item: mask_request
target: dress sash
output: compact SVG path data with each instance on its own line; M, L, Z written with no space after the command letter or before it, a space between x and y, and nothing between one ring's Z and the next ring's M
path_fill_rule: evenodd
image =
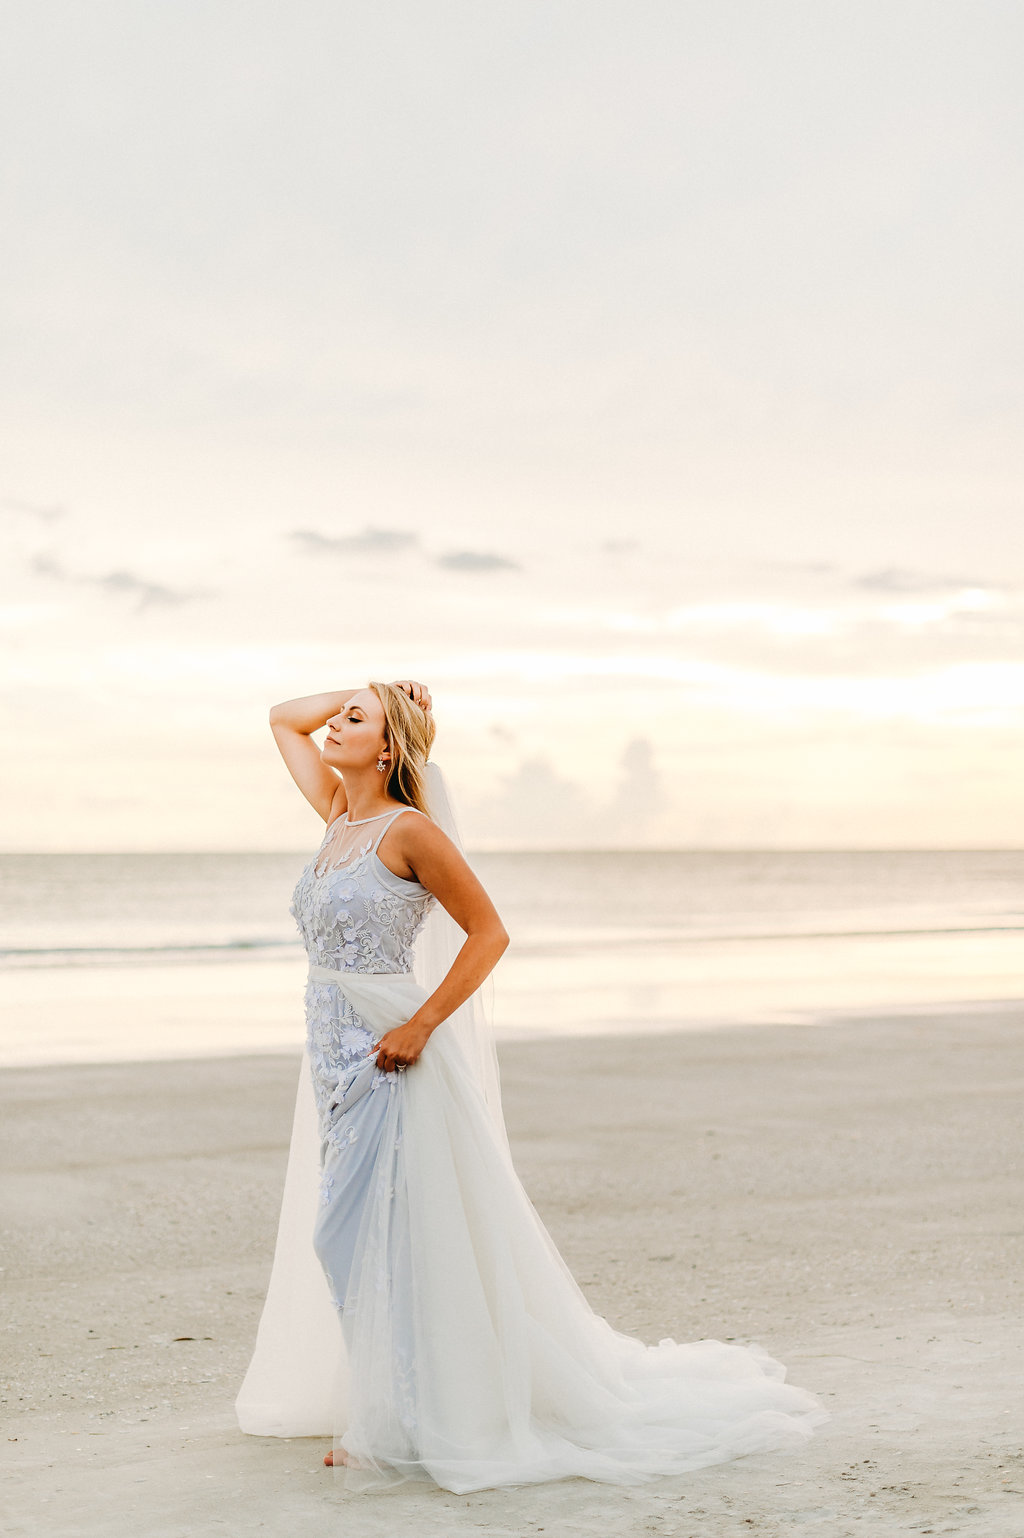
M336 986L347 998L355 1011L370 1028L381 1034L407 1022L428 996L426 989L417 982L412 972L376 973L363 973L315 964L309 967L309 978L311 982Z

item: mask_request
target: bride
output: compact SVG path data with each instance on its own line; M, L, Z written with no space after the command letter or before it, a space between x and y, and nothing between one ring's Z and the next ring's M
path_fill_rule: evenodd
M425 1479L454 1492L579 1476L623 1485L680 1473L755 1452L797 1449L829 1415L815 1395L785 1382L785 1368L761 1347L710 1340L650 1346L616 1331L588 1305L515 1174L505 1129L485 984L510 940L491 900L464 857L444 778L429 756L435 733L429 690L414 680L295 699L271 709L271 728L292 778L327 824L322 844L299 877L291 906L311 962L305 996L307 1031L273 1268L252 1359L236 1403L241 1431L260 1436L331 1436L327 1462L349 1490L375 1490L405 1479ZM328 727L322 751L311 733Z

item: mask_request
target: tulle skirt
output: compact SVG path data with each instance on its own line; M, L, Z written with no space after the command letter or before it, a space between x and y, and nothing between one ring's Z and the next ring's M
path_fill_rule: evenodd
M260 1435L330 1435L349 1463L336 1454L335 1475L351 1490L377 1489L406 1479L426 1479L455 1492L577 1476L624 1485L681 1473L751 1453L799 1449L830 1415L816 1395L785 1382L786 1369L760 1346L705 1340L648 1345L615 1330L589 1307L515 1173L506 1138L442 1023L415 1064L402 1074L380 1075L371 1057L342 1076L331 1110L328 1138L316 1142L307 1061L303 1065L274 1271L254 1355L236 1406L242 1431ZM410 1018L426 993L409 975L339 974L337 986L377 1036Z

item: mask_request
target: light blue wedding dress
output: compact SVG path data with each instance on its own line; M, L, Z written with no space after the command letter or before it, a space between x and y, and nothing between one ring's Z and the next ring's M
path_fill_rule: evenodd
M829 1414L814 1394L785 1382L785 1368L760 1347L709 1340L648 1346L615 1330L591 1310L516 1176L496 1095L481 1071L459 1013L434 1030L419 1060L404 1073L377 1070L371 1044L410 1017L432 990L413 975L414 941L438 900L422 885L391 873L376 850L396 817L425 815L408 807L355 823L337 818L299 879L291 906L308 951L307 1035L274 1268L252 1361L237 1402L240 1427L255 1435L329 1435L350 1461L334 1470L350 1489L375 1489L407 1478L429 1479L455 1492L574 1476L625 1484L688 1471L751 1453L801 1448Z

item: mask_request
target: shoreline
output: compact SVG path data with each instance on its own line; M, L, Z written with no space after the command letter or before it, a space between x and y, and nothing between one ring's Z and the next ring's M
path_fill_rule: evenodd
M789 1028L823 1030L886 1018L895 1022L938 1021L965 1016L1024 1021L1024 995L1020 998L987 998L891 1003L884 1008L844 1006L772 1013L754 1021L729 1013L716 1018L645 1020L639 1027L629 1022L604 1021L577 1028L495 1026L495 1038L500 1052L504 1047L613 1041L627 1042L639 1049L644 1040L675 1036L717 1036L723 1032L769 1033ZM206 1050L180 1050L170 1047L146 1055L4 1061L0 1058L0 1077L24 1071L54 1071L100 1068L156 1067L161 1065L273 1059L299 1062L305 1042L298 1037L288 1044L275 1039L262 1049L248 1044L234 1048L216 1045Z
M528 952L503 958L494 975L494 1021L498 1042L671 1033L793 1024L828 1024L843 1019L1016 1009L1024 989L1024 954L1020 936L1015 932L941 936L900 935L778 940L729 939L727 966L719 942L694 941L676 949L650 941L582 953L556 947L542 957ZM305 954L287 957L193 962L0 969L0 1066L173 1060L218 1054L277 1053L301 1049L304 1033Z
M630 1490L578 1481L459 1497L421 1487L344 1503L325 1478L320 1441L248 1438L237 1431L232 1407L252 1346L275 1237L299 1051L0 1070L8 1313L5 1453L10 1531L75 1538L171 1538L233 1529L391 1536L394 1532L519 1534L533 1526L628 1538L635 1532L886 1537L909 1528L1013 1538L1024 1532L1019 1285L1024 1249L1018 1120L1024 1076L1024 1004L834 1021L826 1031L781 1024L628 1036L550 1037L499 1045L512 1152L525 1186L593 1307L616 1327L642 1337L755 1341L786 1365L789 1380L818 1394L834 1415L800 1454L741 1460Z

